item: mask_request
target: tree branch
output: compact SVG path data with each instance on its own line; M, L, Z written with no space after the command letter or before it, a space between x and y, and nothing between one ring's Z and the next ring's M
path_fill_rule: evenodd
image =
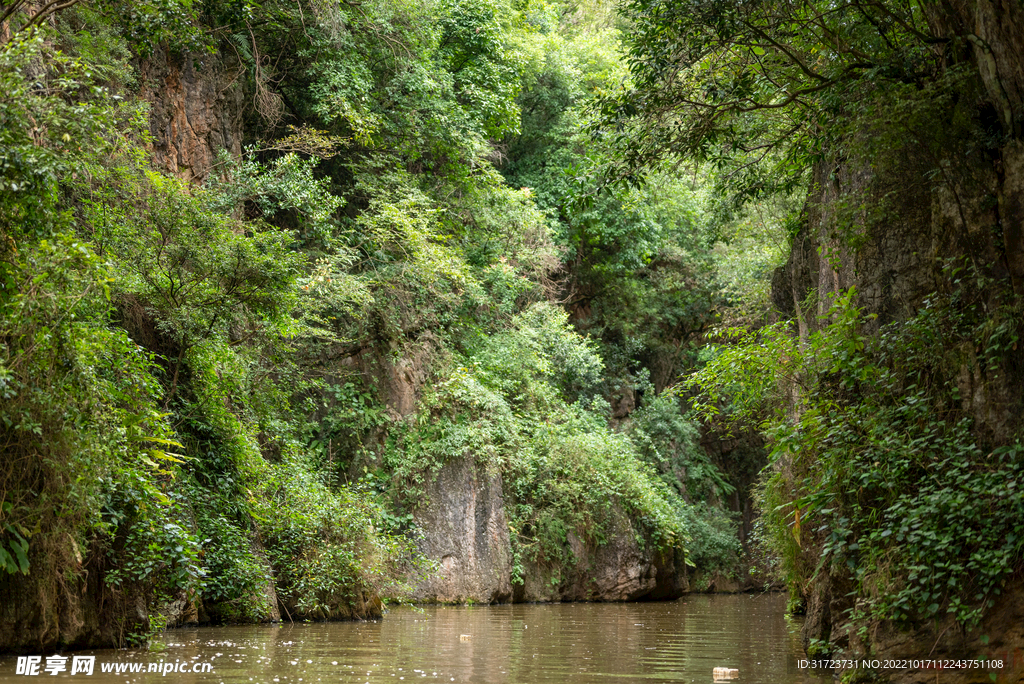
M67 0L61 4L61 0L52 0L46 5L40 9L38 13L31 18L19 31L23 31L36 24L40 23L49 16L57 12L72 7L80 1L78 0Z

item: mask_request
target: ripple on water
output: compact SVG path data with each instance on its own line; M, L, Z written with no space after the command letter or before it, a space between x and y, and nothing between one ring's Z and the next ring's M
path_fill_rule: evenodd
M713 667L739 668L739 683L779 684L823 682L795 669L795 660L801 656L798 625L784 617L785 597L778 595L693 595L672 603L523 605L480 607L395 608L382 621L223 627L170 630L159 651L96 651L96 671L87 684L153 683L162 676L101 673L100 663L161 662L212 663L212 673L173 673L166 677L177 684L311 684L315 682L457 682L469 684L588 684L594 682L712 682ZM16 681L13 659L0 660L0 682Z

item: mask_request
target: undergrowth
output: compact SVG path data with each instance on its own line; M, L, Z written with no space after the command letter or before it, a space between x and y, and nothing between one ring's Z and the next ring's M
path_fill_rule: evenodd
M865 639L873 626L885 621L907 628L949 617L970 631L997 602L1008 581L1024 567L1024 505L1017 490L1024 472L1024 449L1015 433L999 442L984 441L964 409L960 376L980 377L996 392L1012 371L1002 359L1020 337L1019 305L1014 299L989 309L974 296L976 282L963 275L948 294L933 294L915 317L867 332L864 327L873 321L855 306L856 291L846 292L802 345L785 322L738 337L735 343L723 346L688 383L703 390L704 411L712 411L722 397L730 397L735 419L756 420L772 441L771 464L764 474L758 497L767 538L781 559L781 569L798 599L823 572L848 580L854 589L844 616L846 631L856 631Z

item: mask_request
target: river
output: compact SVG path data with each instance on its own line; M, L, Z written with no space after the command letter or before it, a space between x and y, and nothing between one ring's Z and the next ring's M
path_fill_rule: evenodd
M738 682L781 684L822 681L795 667L801 655L798 623L784 615L785 597L778 594L758 595L689 595L678 601L659 603L521 604L505 606L394 608L380 621L216 627L168 630L149 650L93 651L71 655L57 677L101 684L176 682L211 684L312 684L316 682L453 682L469 684L582 684L596 682L712 682L713 667L738 668ZM28 682L27 677L16 675L16 658L0 660L0 682ZM71 673L73 655L95 655L94 674ZM48 652L39 663L40 677L54 677L46 670ZM128 670L120 674L101 671L106 667ZM148 669L176 669L163 676ZM132 667L148 671L131 675Z

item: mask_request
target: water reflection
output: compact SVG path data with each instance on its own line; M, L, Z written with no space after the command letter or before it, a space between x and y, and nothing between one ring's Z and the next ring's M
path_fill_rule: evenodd
M785 598L779 595L693 596L669 603L525 605L469 607L396 608L378 622L203 628L167 631L162 649L146 651L96 651L95 674L70 677L98 684L153 682L162 679L189 684L310 683L328 681L375 683L404 681L455 682L470 684L581 684L601 681L712 682L713 667L738 668L738 682L781 683L820 682L794 667L800 656L798 627L784 616ZM15 675L15 660L0 660L0 682L27 681ZM132 666L146 670L155 664L164 669L175 663L184 663L165 675L156 672L130 673ZM208 662L213 672L193 673L188 670ZM123 672L102 672L104 663L121 665Z

